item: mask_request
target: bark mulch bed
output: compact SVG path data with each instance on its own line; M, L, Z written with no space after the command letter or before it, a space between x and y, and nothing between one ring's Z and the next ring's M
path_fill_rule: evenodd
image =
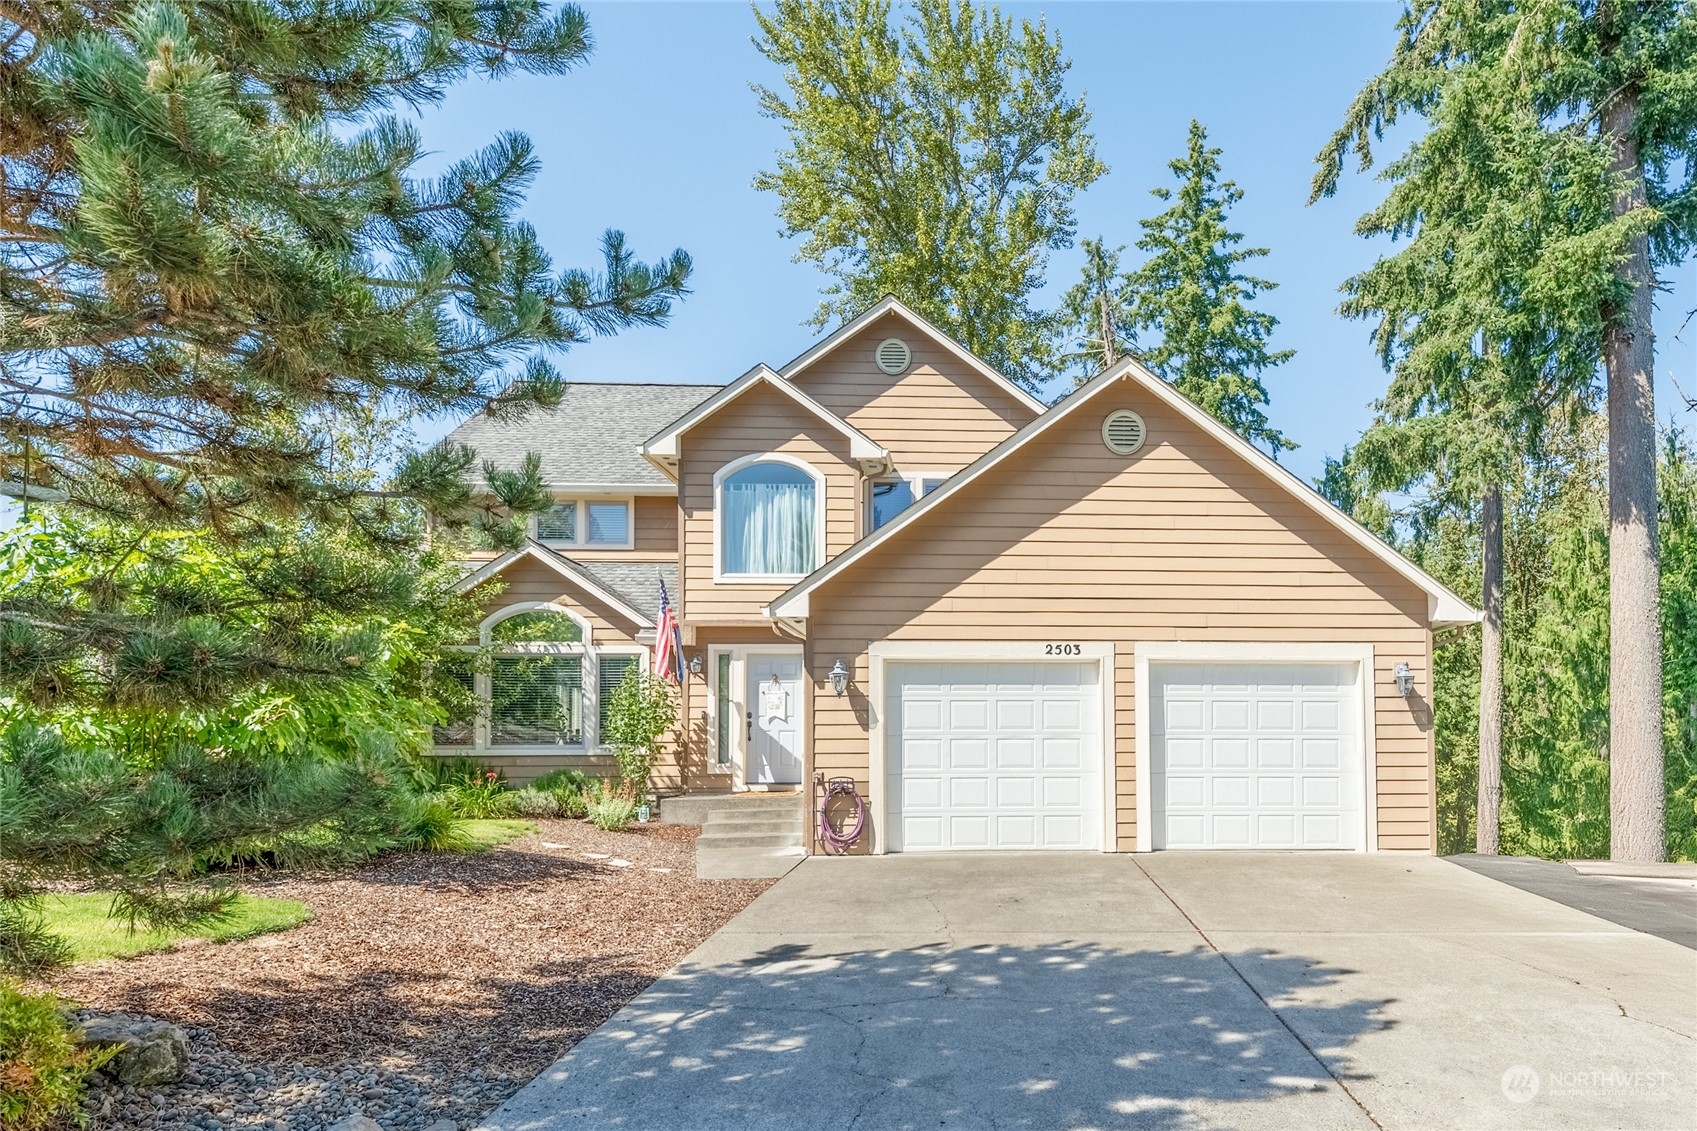
M650 825L610 834L581 821L542 820L537 832L485 853L402 855L343 872L252 878L242 885L258 894L304 901L315 918L288 932L227 944L200 943L167 952L82 966L55 980L55 990L94 1009L146 1014L205 1030L238 1058L271 1067L294 1065L383 1070L440 1080L445 1090L463 1073L509 1086L475 1090L486 1103L528 1080L629 1001L770 885L771 881L708 881L695 878L693 827Z

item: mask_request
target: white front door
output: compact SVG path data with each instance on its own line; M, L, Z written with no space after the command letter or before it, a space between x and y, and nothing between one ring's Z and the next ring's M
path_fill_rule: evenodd
M890 662L886 667L886 753L889 796L888 849L894 851L981 849L1098 849L1102 844L1101 737L1098 665L1093 662L943 662Z
M746 656L746 692L744 700L747 742L743 779L747 785L780 784L799 784L802 780L802 660L799 654L751 653Z
M1354 849L1364 848L1363 746L1360 722L1359 664L1351 663L1162 663L1150 666L1153 848Z

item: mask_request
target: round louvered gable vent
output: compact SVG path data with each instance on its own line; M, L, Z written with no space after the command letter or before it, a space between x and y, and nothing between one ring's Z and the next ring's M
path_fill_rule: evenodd
M904 372L911 362L911 353L907 344L899 338L890 338L880 342L875 351L875 360L878 367L886 373L894 375Z
M1142 418L1134 411L1121 409L1110 413L1105 419L1102 426L1102 434L1105 445L1116 454L1127 455L1135 453L1144 443L1146 436L1146 427Z

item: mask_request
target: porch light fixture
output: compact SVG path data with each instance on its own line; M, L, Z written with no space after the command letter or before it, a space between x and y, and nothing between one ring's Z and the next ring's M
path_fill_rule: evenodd
M704 660L702 654L698 653L688 660L688 669L691 674L699 675L702 671L704 666Z
M850 673L844 660L838 658L829 672L829 676L834 693L838 698L845 695L850 679Z
M1407 662L1399 662L1394 669L1393 677L1398 691L1405 699L1410 696L1414 688L1414 676Z

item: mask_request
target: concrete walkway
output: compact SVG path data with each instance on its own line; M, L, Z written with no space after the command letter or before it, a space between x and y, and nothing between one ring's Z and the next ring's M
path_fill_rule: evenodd
M686 1129L937 1128L1678 1128L1697 1122L1697 954L1662 939L1637 933L1433 858L1351 855L1165 853L1152 855L1005 854L807 861L485 1122L488 1131L576 1128Z

